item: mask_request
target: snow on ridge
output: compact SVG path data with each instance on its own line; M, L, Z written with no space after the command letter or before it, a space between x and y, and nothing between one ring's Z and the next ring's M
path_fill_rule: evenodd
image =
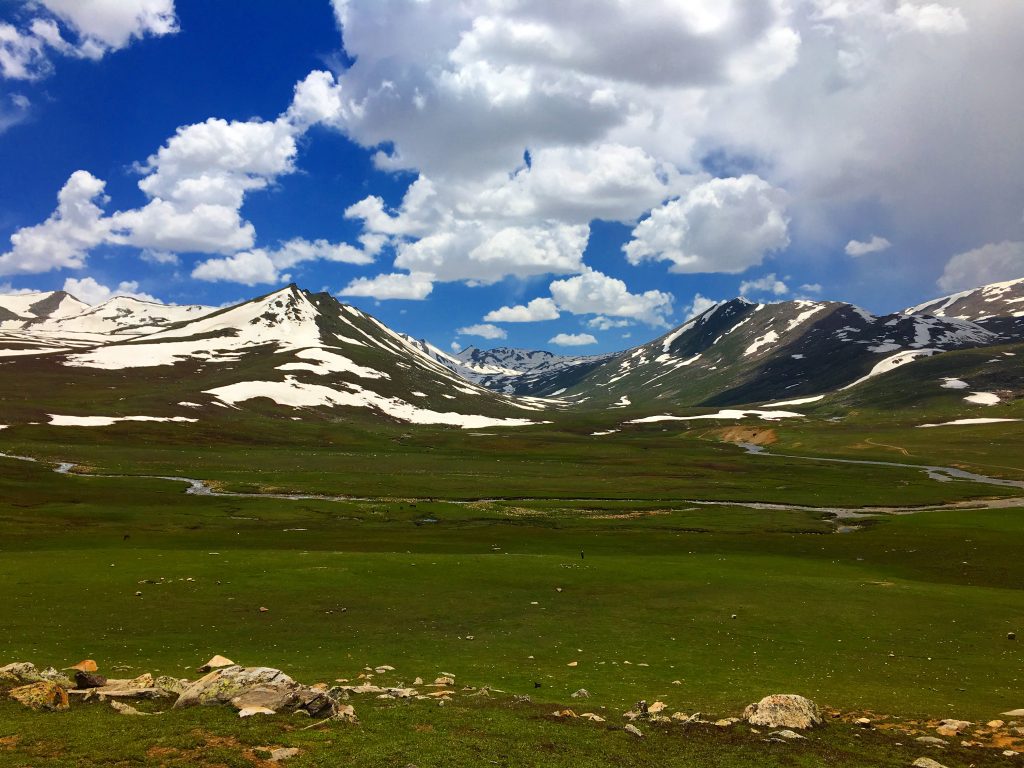
M1018 422L1022 419L1012 418L964 418L946 422L918 425L918 428L931 428L945 426L969 425L988 424L1014 422Z
M401 421L417 424L434 424L456 426L466 429L506 426L510 427L529 426L541 423L525 419L501 418L445 412L439 412L414 406L398 398L389 398L352 384L343 385L350 391L342 391L319 385L302 383L289 376L284 382L262 381L240 382L204 391L230 405L256 398L269 398L278 404L295 408L321 406L344 406L374 409Z
M913 361L919 357L931 356L942 351L934 349L918 349L905 351L884 359L875 365L868 374L841 388L841 390L848 390L872 378L884 374Z
M277 370L297 370L308 371L318 375L324 375L330 373L352 373L362 378L375 379L391 379L389 374L359 365L345 356L321 347L313 347L300 350L295 353L296 357L314 362L297 362L287 363L277 366Z
M763 347L768 345L773 344L779 340L779 335L775 330L770 330L765 334L755 339L753 343L747 347L743 354L746 356L753 354Z
M818 402L825 398L825 394L812 396L800 398L789 400L765 403L766 408L770 407L789 406L800 405Z
M802 418L803 414L788 411L753 409L723 409L716 413L691 416L677 416L666 414L635 419L625 422L629 424L642 424L669 421L686 421L716 419L741 419L754 416L767 421L774 421L786 418Z
M49 424L53 426L108 426L120 422L167 422L196 423L197 419L185 417L128 416L122 417L94 416L76 416L48 414L50 420Z

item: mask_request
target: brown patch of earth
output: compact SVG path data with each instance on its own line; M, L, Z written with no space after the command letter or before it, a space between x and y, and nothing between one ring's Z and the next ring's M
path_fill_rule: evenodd
M734 426L721 429L716 431L721 441L733 443L746 443L763 446L771 445L777 442L778 438L774 429L760 427Z

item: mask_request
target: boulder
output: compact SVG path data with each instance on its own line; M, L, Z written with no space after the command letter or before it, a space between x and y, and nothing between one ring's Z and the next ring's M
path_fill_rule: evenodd
M820 725L822 721L820 712L816 704L803 696L788 694L778 694L765 697L760 701L747 707L742 717L752 725L774 728L786 728L807 729Z
M69 709L69 701L67 691L62 687L50 681L41 681L13 689L9 693L10 698L33 710L40 711L65 711Z
M282 671L273 668L261 667L248 668L232 665L211 672L199 680L189 685L180 695L173 707L178 708L200 705L233 704L236 708L263 707L277 711L302 711L314 716L333 716L336 712L336 704L326 691L314 689L298 683Z
M4 683L25 684L42 681L45 679L32 663L28 662L16 662L0 667L0 684Z

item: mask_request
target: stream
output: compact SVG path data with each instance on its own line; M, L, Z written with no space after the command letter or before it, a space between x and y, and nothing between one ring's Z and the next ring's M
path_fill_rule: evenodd
M884 514L898 515L929 511L961 509L990 509L1024 507L1024 496L1004 498L971 500L916 506L827 507L771 502L743 501L720 501L696 499L674 499L666 501L704 506L744 507L750 509L781 511L804 511L829 515L837 527L837 533L855 532L859 527L844 523ZM996 478L951 467L909 464L885 461L805 456L769 452L764 446L748 443L738 443L749 455L792 459L813 462L823 462L901 468L921 471L937 482L967 481L994 486L1024 489L1024 481ZM258 493L215 490L204 480L182 476L111 474L89 474L75 475L81 477L149 479L187 484L185 494L212 497L351 502L356 501L376 501L371 497L293 493ZM466 500L437 500L461 506L474 503L527 502L536 499L523 498L486 498ZM78 465L70 462L59 462L52 468L55 473L63 475L72 474ZM567 503L585 503L599 501L632 501L628 499L558 499ZM36 458L0 453L0 458L38 463Z

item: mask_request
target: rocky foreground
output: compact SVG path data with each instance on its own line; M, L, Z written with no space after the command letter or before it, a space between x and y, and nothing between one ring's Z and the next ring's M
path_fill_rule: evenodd
M487 687L457 686L453 675L444 672L428 683L418 676L410 684L380 685L374 678L392 677L396 669L387 665L364 669L356 679L306 685L271 667L245 667L217 655L196 670L204 675L194 680L144 674L128 680L103 677L95 661L88 659L63 670L39 668L27 661L0 666L0 685L11 699L32 710L57 713L70 710L73 702L107 703L120 715L144 717L162 714L169 709L203 706L232 707L240 718L293 715L312 719L305 729L359 722L352 700L359 696L427 702L443 707L457 696L488 697L504 693ZM795 694L774 694L748 706L739 717L709 719L699 713L669 712L666 703L641 701L624 714L621 729L639 739L646 737L642 727L704 725L724 729L743 726L772 743L794 743L807 739L799 732L823 727L832 720L912 739L923 749L941 758L941 751L950 746L997 750L1010 759L1024 753L1024 708L1011 711L983 724L954 719L915 721L863 712L845 713L821 709L811 700ZM607 722L607 718L595 712L563 708L550 713L553 720ZM940 761L924 755L912 763L917 768L946 768ZM281 749L270 758L274 763L295 756L299 750ZM132 706L144 701L170 705L156 712ZM571 695L582 702L592 697L582 688ZM529 696L511 696L512 701L529 702Z

